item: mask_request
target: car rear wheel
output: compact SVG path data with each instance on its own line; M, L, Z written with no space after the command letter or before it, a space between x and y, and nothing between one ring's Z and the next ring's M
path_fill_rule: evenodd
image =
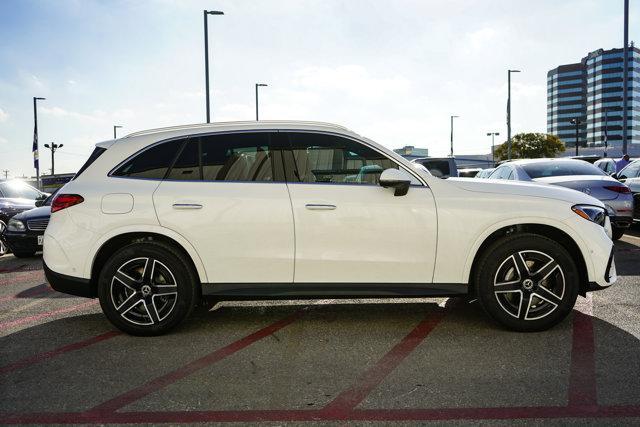
M579 287L579 273L574 261L566 249L554 241L543 236L527 233L504 238L495 242L484 252L476 270L475 284L478 298L484 310L495 320L510 329L518 331L542 331L556 325L570 313L577 298Z
M165 333L180 323L191 313L197 300L197 276L184 255L169 245L160 242L148 241L131 244L118 251L110 258L102 269L99 277L98 290L101 307L106 316L117 328L132 335L151 336Z

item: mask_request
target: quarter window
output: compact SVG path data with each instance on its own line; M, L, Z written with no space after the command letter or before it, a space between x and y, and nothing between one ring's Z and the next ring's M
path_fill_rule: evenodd
M364 145L349 139L325 134L303 133L289 133L293 157L294 179L300 182L313 183L358 184L378 184L382 171L388 168L398 168L397 164L382 154Z
M113 176L154 179L163 179L178 150L182 145L185 140L175 140L162 143L145 150L127 161L115 171L111 174Z

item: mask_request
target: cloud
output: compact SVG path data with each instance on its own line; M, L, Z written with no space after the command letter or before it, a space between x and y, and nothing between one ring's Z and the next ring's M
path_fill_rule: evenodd
M466 34L466 36L469 46L474 50L481 49L487 47L496 37L498 33L494 28L488 27L484 27L480 29Z
M9 118L9 114L2 109L0 107L0 122L6 122Z

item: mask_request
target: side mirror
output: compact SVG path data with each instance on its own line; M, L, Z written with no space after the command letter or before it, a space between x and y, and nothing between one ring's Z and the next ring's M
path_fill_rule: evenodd
M395 188L394 196L402 196L406 195L409 189L411 181L407 176L398 169L390 168L385 170L381 173L379 181L379 185L385 188Z
M43 206L44 202L44 200L38 200L35 202L35 206L38 207L39 207Z

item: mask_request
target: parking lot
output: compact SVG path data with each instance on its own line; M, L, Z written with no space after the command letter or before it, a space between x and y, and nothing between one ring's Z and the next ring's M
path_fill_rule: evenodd
M538 421L553 419L556 423L633 424L640 423L640 226L617 243L616 260L619 279L615 287L579 300L575 310L560 326L543 333L522 334L505 331L488 320L476 303L453 299L333 301L297 301L222 303L209 313L200 312L169 335L152 338L129 337L114 330L100 312L98 301L76 298L54 292L46 284L40 258L18 259L10 255L0 258L0 422L8 424L125 423L269 422L275 424L313 422L322 424L412 422L454 423L472 420L493 420L496 424L513 425L515 420Z

